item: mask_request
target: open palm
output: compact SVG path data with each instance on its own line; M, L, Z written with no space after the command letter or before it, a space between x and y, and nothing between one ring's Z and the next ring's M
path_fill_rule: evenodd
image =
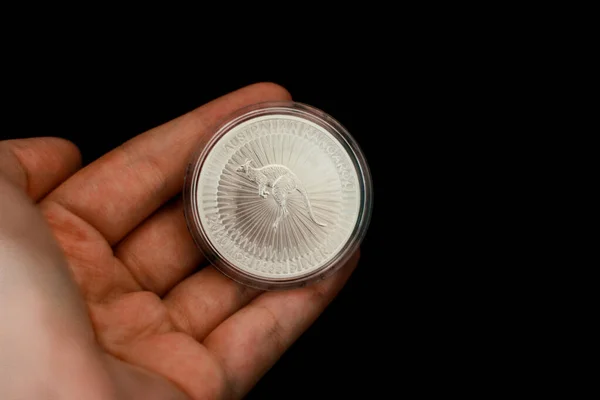
M14 388L25 387L45 365L47 391L69 395L57 398L202 399L241 398L315 319L338 292L357 263L356 254L344 269L323 282L301 289L266 293L242 286L208 266L187 231L181 201L178 197L189 157L201 136L218 120L238 108L257 102L289 99L289 93L275 84L256 84L231 93L170 122L138 136L79 171L80 156L73 144L59 139L41 138L1 142L0 171L9 181L0 179L0 243L14 243L18 246L0 248L0 300L4 306L0 311L0 359L7 360L0 368L10 368L13 375L11 383L0 382ZM49 237L43 224L48 225L60 248ZM30 376L18 374L20 365ZM24 249L10 253L2 249ZM2 256L11 261L2 265ZM25 192L35 203L25 200Z

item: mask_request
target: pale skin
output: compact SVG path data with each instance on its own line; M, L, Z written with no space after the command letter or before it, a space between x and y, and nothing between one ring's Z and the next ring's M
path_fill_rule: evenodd
M181 201L178 197L188 160L197 143L219 119L242 106L269 100L290 100L289 92L273 83L261 83L238 90L138 136L81 169L80 153L72 143L55 137L0 141L0 391L2 399L241 399L290 345L310 326L341 289L356 266L359 254L355 254L340 271L320 283L301 289L265 293L242 286L209 267L186 229Z

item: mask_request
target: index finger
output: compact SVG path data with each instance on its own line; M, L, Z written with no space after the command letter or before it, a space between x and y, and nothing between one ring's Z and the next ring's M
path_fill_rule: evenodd
M99 231L112 246L169 199L181 190L188 160L195 148L198 141L220 119L239 108L255 103L274 100L290 100L290 94L281 86L271 83L260 83L245 87L215 100L165 124L139 135L110 152L80 171L51 193L45 200L55 202L86 221Z

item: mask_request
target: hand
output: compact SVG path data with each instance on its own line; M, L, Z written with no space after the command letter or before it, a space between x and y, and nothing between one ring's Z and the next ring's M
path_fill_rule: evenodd
M182 188L186 164L200 137L218 120L238 108L255 102L289 99L289 93L275 84L257 84L239 90L134 138L80 171L80 154L72 143L57 138L38 138L0 142L0 392L3 399L29 398L92 399L236 399L242 397L316 318L339 291L358 262L356 254L342 270L322 282L306 288L279 292L262 292L239 285L207 265L187 231L180 199L174 198Z

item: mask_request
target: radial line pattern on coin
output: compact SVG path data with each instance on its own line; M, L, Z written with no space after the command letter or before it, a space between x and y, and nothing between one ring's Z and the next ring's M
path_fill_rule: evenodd
M199 179L198 192L200 215L208 227L207 234L217 251L247 272L263 276L288 278L305 274L325 264L348 240L356 223L360 198L357 173L347 153L341 144L323 128L298 116L270 115L249 120L226 133L209 154Z

